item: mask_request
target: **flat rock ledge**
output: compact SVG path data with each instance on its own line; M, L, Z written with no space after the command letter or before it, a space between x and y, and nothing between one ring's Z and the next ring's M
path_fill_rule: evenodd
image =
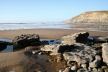
M89 33L87 32L80 32L78 33L77 33L69 35L62 37L62 42L61 44L49 45L45 45L42 49L41 47L41 51L47 52L50 56L56 56L61 54L63 59L67 62L67 64L65 68L66 69L62 69L58 71L61 72L108 72L108 50L107 46L108 48L108 43L105 43L107 39L107 38L102 37L100 38L99 36L99 41L95 41L95 40L97 39L93 38L92 37L91 42L94 42L95 45L95 42L97 43L96 44L101 43L102 45L102 46L100 45L99 49L102 51L98 51L94 46L93 48L93 44L91 45L87 45L87 42L89 42ZM104 38L104 42L103 40ZM102 44L103 42L104 44Z
M106 64L107 63L108 66L108 43L104 43L103 45L102 43L102 54L103 60Z

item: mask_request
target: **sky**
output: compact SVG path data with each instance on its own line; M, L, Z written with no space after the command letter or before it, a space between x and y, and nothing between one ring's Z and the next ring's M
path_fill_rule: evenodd
M108 10L108 0L0 0L0 23L15 22L27 22L25 23L30 22L55 22L64 21L72 18L73 17L78 15L84 12L91 11L95 11Z

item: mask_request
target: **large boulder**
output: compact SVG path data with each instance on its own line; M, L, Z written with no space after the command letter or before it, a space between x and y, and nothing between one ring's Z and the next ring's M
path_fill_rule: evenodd
M103 60L106 64L107 63L108 66L108 43L104 43L103 45L102 43L102 54Z
M73 49L73 50L69 52L65 52L63 55L65 60L68 61L75 61L79 64L86 64L94 61L94 59L97 53L94 49L90 47L83 44L78 43L76 46L78 47L74 48Z
M77 33L69 35L62 37L62 42L63 44L67 44L80 43L86 43L88 40L89 33L87 32L81 32Z
M38 34L23 34L19 36L16 36L12 41L14 49L19 49L23 48L27 46L39 46L40 44L40 38Z

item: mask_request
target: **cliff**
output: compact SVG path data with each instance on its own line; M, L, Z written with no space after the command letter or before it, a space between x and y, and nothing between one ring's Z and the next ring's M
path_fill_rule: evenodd
M86 12L74 17L74 18L71 19L66 21L66 23L73 23L80 24L78 23L83 23L87 24L85 23L90 24L108 24L108 11L93 11L89 12Z

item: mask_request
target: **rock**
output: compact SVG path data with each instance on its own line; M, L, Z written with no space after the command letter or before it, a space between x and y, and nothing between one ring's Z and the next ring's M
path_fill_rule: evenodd
M83 69L78 69L77 72L88 72Z
M46 40L40 42L42 43L40 44L45 45L49 45L49 42Z
M108 72L108 69L104 69L104 72Z
M104 70L100 68L98 68L98 72L104 72Z
M65 69L63 72L71 72L71 69L68 67L66 68Z
M103 45L102 43L102 54L103 62L105 62L108 66L108 43L104 43Z
M51 55L56 55L60 53L69 52L73 50L73 49L77 47L74 45L70 45L60 44L56 44L54 45L47 45L40 49L43 51L50 52L51 52Z
M0 42L0 51L4 49L6 49L7 45L12 45L12 43L11 42L1 41Z
M97 72L99 71L95 68L93 68L93 72Z
M73 51L69 52L65 52L63 55L65 60L68 61L75 61L79 63L77 64L85 64L91 62L92 62L92 61L94 58L96 54L96 51L92 48L88 46L81 44L78 45L77 43L78 48L77 46L77 48L73 48Z
M62 68L60 71L59 69L59 72L63 72Z
M72 66L71 69L72 71L76 71L77 70L77 66Z
M89 63L89 67L94 68L100 66L101 60L101 58L98 54L97 56L96 54L95 59L94 61Z
M46 45L42 48L40 49L43 51L47 52L51 52L51 55L57 55L58 54L59 46L61 45L56 44L54 45Z
M69 44L78 43L76 42L81 43L86 43L88 40L89 33L87 32L81 32L77 33L69 35L62 37L62 43L65 44Z
M87 64L81 64L81 66L85 69L87 69Z
M108 67L106 66L102 66L102 69L107 69Z
M98 24L99 26L102 25L101 27L104 28L102 27L106 28L108 27L104 27L103 24L108 24L108 11L90 11L82 13L81 14L74 17L64 22L66 23L77 24L82 24L80 25L85 24L86 25L89 24L87 25L92 24L90 25L94 24ZM85 27L86 27L87 26L85 26Z
M12 40L13 46L14 44L14 49L19 49L29 46L39 46L40 44L40 39L39 35L35 34L23 34L25 35L21 34L23 35L17 36Z
M94 42L97 43L103 43L108 42L108 37L93 37Z

